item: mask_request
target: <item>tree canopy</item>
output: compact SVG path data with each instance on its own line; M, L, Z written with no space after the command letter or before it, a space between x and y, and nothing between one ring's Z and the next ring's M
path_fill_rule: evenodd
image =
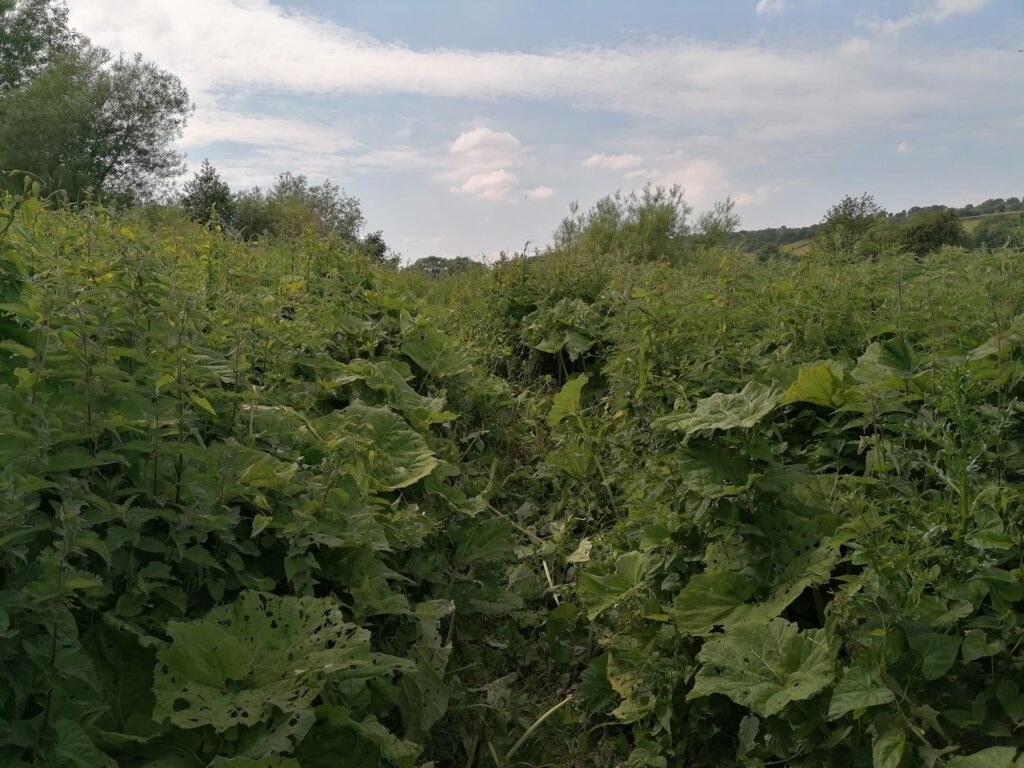
M97 195L115 195L132 199L153 196L183 170L181 155L172 145L180 137L193 108L187 92L177 77L140 56L114 55L67 29L67 10L61 5L35 0L12 4L8 1L0 38L0 115L0 167L35 173L52 192L58 190L70 200L79 200L90 190Z

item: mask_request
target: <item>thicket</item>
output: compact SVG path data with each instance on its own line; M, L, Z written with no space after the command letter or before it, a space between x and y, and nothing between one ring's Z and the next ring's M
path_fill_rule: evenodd
M450 276L376 268L365 255L320 237L249 244L172 216L48 211L32 196L6 203L0 228L0 575L0 760L4 765L295 766L537 765L662 766L1011 766L1024 746L1021 421L1024 253L953 248L846 263L816 258L765 263L742 253L709 249L673 264L578 247Z

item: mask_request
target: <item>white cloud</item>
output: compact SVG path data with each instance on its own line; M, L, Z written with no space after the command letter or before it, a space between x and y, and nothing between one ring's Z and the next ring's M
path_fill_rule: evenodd
M517 164L522 157L523 146L520 140L510 133L496 131L486 127L479 126L459 135L450 145L449 151L452 156L457 158L462 165L475 168L491 168Z
M841 56L852 58L859 57L869 52L873 47L873 43L868 39L861 37L852 37L840 44L838 51Z
M755 10L758 15L764 15L774 13L780 13L786 9L789 5L788 0L758 0Z
M911 27L924 23L940 23L953 16L974 13L988 4L990 0L933 0L924 9L895 19L885 19L877 17L860 21L861 25L884 34L896 34Z
M460 134L449 146L450 169L441 176L455 182L452 191L469 194L485 200L497 201L510 199L519 179L511 170L523 164L525 152L521 141L511 133L497 131L485 126L478 126Z
M188 125L181 142L184 147L207 145L220 142L251 145L289 147L306 152L334 154L359 147L359 142L336 129L306 121L255 114L248 115L225 111L211 107L198 110Z
M601 168L613 170L625 170L640 165L643 159L640 156L633 154L593 154L584 160L583 165L590 168Z
M71 0L72 22L98 43L115 49L138 50L179 75L195 96L211 101L219 94L244 89L326 94L408 94L479 99L510 98L554 100L582 108L638 114L686 124L686 131L785 130L796 124L804 135L828 135L892 121L902 115L926 110L963 108L979 81L963 73L981 63L992 86L1005 85L1015 65L1008 52L957 50L925 54L887 49L855 68L828 49L766 47L756 43L725 44L679 39L640 45L569 47L540 53L455 49L416 49L367 37L322 18L291 11L262 0ZM984 0L935 0L924 16L937 20L978 8ZM939 88L923 78L908 80L907 69L924 72L947 65L961 70ZM210 21L196 26L195 18Z
M488 172L473 174L458 187L452 190L470 194L486 200L504 200L508 198L513 188L519 181L518 177L504 169L499 169Z
M698 206L704 206L725 198L728 193L728 187L723 166L716 160L708 158L698 158L689 161L658 179L657 184L668 186L677 184L682 187L687 201Z
M529 190L525 194L526 196L533 199L545 199L553 197L555 194L555 190L547 186L540 186Z
M909 154L912 150L912 146L908 142L904 141L897 144L896 150L898 154Z
M721 162L712 158L696 158L686 162L671 172L663 175L656 182L665 186L677 184L683 188L685 200L698 208L705 208L728 197L732 198L739 208L751 207L764 202L781 192L782 187L778 185L761 185L752 190L743 189L730 180L729 175Z
M659 172L654 169L645 168L641 169L637 169L624 174L624 179L651 179L658 176Z

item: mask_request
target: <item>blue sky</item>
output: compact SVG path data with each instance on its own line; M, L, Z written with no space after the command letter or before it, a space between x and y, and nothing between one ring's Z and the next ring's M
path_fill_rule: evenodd
M728 196L737 200L744 227L811 224L842 194L869 191L890 210L928 203L956 204L1024 194L1024 52L1024 0L751 0L687 1L521 0L328 2L319 0L69 0L73 23L95 41L115 50L138 51L181 76L198 106L181 144L194 168L207 156L233 186L267 185L282 170L304 173L314 182L327 177L361 199L370 229L382 229L388 242L409 260L428 255L488 257L531 242L544 244L574 199L586 207L607 193L654 184L680 184L697 212Z

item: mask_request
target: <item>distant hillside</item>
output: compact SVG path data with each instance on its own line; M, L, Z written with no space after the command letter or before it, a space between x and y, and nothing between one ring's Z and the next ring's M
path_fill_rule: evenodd
M732 237L732 242L746 251L768 257L789 253L798 255L806 250L817 233L819 224L800 227L782 227L737 231ZM892 220L899 221L922 214L953 209L962 220L965 229L971 234L983 220L1010 214L1024 212L1024 199L1013 197L1007 199L999 198L989 199L979 204L970 204L956 208L941 205L915 206L889 215Z

